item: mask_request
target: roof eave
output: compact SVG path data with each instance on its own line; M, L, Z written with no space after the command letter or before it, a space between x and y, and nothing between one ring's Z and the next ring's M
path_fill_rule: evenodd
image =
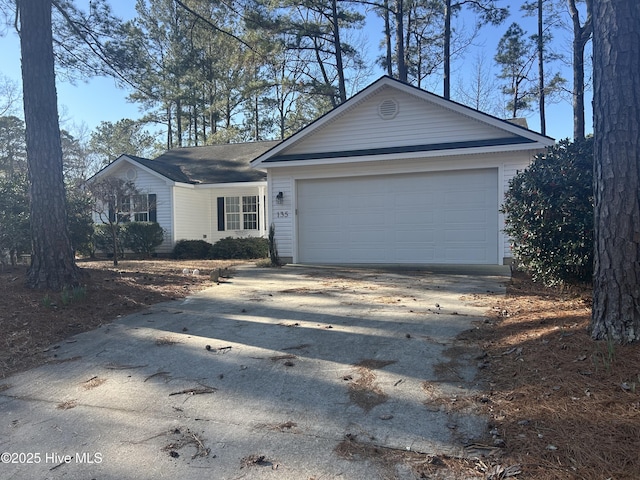
M345 156L330 158L295 160L289 160L274 162L269 162L265 164L266 168L277 168L307 166L335 165L339 164L354 163L410 159L431 158L479 154L528 151L535 152L543 150L550 145L539 142L499 146L490 146L467 148L414 152L401 152L390 154L367 155L351 156Z

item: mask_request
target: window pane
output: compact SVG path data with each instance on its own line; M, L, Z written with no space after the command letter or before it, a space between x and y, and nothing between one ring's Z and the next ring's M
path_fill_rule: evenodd
M234 213L232 214L227 214L227 229L230 230L240 230L240 214L238 213Z
M243 201L243 212L247 213L252 212L257 212L257 197L255 196L244 196L242 197Z
M148 197L145 193L145 195L134 195L133 198L133 208L135 212L144 212L148 211Z
M240 211L240 198L238 197L229 197L225 198L225 209L227 213L239 213Z
M120 212L130 212L131 210L131 205L130 198L131 197L127 196L125 197L121 197L119 200L119 208Z
M240 230L241 226L240 222L241 218L240 214L241 210L240 197L226 197L225 200L226 224L226 229L231 230Z
M244 214L243 228L246 230L256 230L257 228L257 215L248 213L249 214Z

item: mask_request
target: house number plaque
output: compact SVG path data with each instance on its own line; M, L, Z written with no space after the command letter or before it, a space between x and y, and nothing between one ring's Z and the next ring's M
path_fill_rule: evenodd
M285 211L280 211L276 212L276 218L288 218L289 216L289 211L283 210Z

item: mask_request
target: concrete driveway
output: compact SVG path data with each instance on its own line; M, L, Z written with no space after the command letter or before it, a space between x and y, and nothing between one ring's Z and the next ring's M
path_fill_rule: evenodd
M448 271L286 267L278 270L240 267L233 278L185 300L159 304L51 348L51 363L0 381L0 452L8 452L0 464L0 479L81 479L335 479L415 478L408 466L379 461L354 446L368 445L433 454L463 455L463 444L486 435L485 419L440 406L435 397L474 394L475 352L456 344L455 337L483 314L484 308L472 305L473 294L502 293L508 272L501 268Z

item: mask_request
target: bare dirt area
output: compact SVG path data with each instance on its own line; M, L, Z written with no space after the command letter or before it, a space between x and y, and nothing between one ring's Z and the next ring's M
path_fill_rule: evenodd
M481 478L492 480L511 478L544 480L557 479L637 479L640 466L640 345L621 345L592 341L588 334L591 304L590 287L561 290L543 288L517 272L508 286L506 296L485 295L464 299L486 305L488 317L460 336L442 364L444 374L455 370L455 363L460 356L454 348L478 351L476 362L485 392L470 398L439 398L433 407L445 406L448 410L467 409L486 414L491 420L486 439L468 447L468 458L428 457L412 452L383 449L346 438L335 451L345 458L366 458L395 465L402 462L421 478ZM233 274L231 262L154 260L150 261L122 261L116 268L108 261L79 262L80 267L87 273L83 287L76 291L57 293L29 290L24 285L26 266L0 270L0 329L0 378L42 363L55 344L76 334L114 321L119 317L159 302L181 298L213 285L222 268L221 282ZM378 402L371 372L380 366L372 363L357 364L359 378L349 394L367 393L366 401ZM276 360L296 359L291 355Z
M79 288L56 292L34 290L24 287L27 266L3 267L0 271L0 328L2 332L0 343L0 379L14 373L38 365L44 361L45 354L55 343L74 335L112 322L121 316L140 310L157 303L182 298L213 285L218 281L225 281L225 275L230 276L234 262L206 260L124 260L114 267L112 261L83 261L77 262L84 273L84 282ZM215 276L220 273L224 275L219 279Z

